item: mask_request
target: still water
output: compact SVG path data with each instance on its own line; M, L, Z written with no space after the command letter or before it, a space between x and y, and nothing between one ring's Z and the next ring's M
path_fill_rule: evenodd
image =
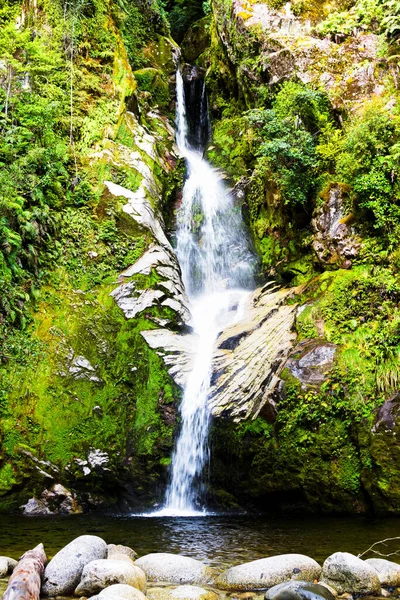
M85 534L98 535L108 543L117 543L131 546L141 555L153 552L164 552L179 553L198 559L219 569L251 560L284 553L303 553L321 562L334 551L347 551L357 555L365 550L373 543L385 538L400 535L400 519L371 520L355 517L351 518L333 517L326 518L316 517L284 517L274 518L251 516L214 516L191 518L162 518L118 517L83 515L63 517L26 518L1 515L0 520L0 554L17 558L25 551L43 541L49 558L77 536ZM394 556L390 559L400 563L400 556ZM396 547L381 551L396 550L400 545L399 541Z

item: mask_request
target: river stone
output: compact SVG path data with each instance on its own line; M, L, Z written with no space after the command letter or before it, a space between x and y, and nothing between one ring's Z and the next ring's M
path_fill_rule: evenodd
M103 599L112 600L116 599L135 600L146 600L146 596L138 589L126 584L115 584L103 589L97 596L93 596L88 600L99 600Z
M400 565L396 563L384 559L376 558L373 558L363 561L373 567L377 572L378 577L382 585L390 587L396 587L400 586Z
M306 580L313 581L320 578L321 568L316 561L304 555L298 554L285 554L261 559L230 568L217 580L217 586L228 590L246 590L270 588L284 582L292 580Z
M1 556L0 559L0 578L3 578L13 571L18 562L12 558Z
M290 581L274 586L268 590L265 595L265 600L335 600L335 595L327 589L324 585L301 581Z
M121 545L109 544L107 547L107 559L122 560L134 561L138 556L134 550L129 547Z
M151 553L140 558L136 561L136 565L143 569L149 581L167 582L181 584L200 584L211 583L213 576L213 570L197 560L184 556L166 553Z
M381 584L376 570L366 562L355 556L349 553L343 552L337 552L328 557L323 564L322 577L322 581L334 588L340 594L346 593L357 594L372 594L379 593L381 589Z
M42 591L43 595L52 596L67 595L73 592L80 580L83 569L85 565L95 560L104 558L107 554L107 546L104 540L97 536L85 535L75 539L57 553L46 567L43 580Z
M151 600L218 600L218 594L210 590L201 587L190 585L183 585L175 588L159 588L155 587L148 590L147 597Z
M105 559L103 560L95 560L86 565L83 570L81 580L75 591L75 595L84 596L97 593L113 584L126 584L138 589L145 593L146 591L146 577L142 569L135 565L131 561L123 560Z

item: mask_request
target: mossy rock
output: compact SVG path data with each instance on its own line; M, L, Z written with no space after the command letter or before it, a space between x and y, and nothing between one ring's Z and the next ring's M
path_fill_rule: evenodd
M156 105L161 109L168 109L170 102L170 96L168 83L165 81L163 73L159 70L154 68L144 68L134 72L134 75L137 82L138 88L141 91L148 92L151 97L151 104Z
M185 61L192 64L195 63L210 45L211 41L210 24L211 19L209 15L192 24L186 33L181 45L182 55Z

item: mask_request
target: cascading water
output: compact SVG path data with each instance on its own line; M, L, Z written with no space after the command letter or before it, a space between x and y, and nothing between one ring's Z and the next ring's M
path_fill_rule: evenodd
M172 475L164 507L158 514L171 515L191 515L202 514L202 483L201 476L208 459L208 433L210 422L210 414L207 404L211 375L212 354L217 336L225 327L240 318L241 309L253 284L253 272L255 260L244 231L240 210L235 207L233 198L222 183L218 174L203 157L204 150L210 128L208 116L207 97L203 80L195 82L202 85L198 114L189 122L186 114L185 87L181 73L178 69L176 80L177 102L176 124L177 128L176 138L179 149L186 161L187 177L184 187L182 201L177 217L177 241L176 250L185 286L190 299L194 330L198 337L198 346L192 370L188 377L181 406L182 427L172 459Z

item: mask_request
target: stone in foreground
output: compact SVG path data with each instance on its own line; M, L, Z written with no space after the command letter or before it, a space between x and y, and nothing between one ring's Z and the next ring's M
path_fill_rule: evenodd
M79 583L84 566L89 563L95 560L104 558L107 554L107 546L104 540L96 536L85 535L77 538L70 543L57 553L47 566L45 570L42 588L42 594L49 596L70 595Z
M103 599L112 600L120 599L129 600L146 600L146 596L138 589L126 584L115 584L103 589L97 596L93 596L88 600L99 600Z
M166 553L154 553L143 556L136 561L136 565L143 569L149 581L154 582L165 582L181 584L202 584L211 583L213 578L213 570L205 565L201 562L189 557Z
M328 590L328 588L323 585L310 582L298 581L292 581L280 584L273 587L268 590L265 595L265 600L335 600L334 594Z
M18 563L17 561L11 558L2 556L0 558L0 578L4 578L5 577L14 570L14 569Z
M210 590L198 586L188 585L184 585L174 588L159 587L161 588L154 587L148 590L147 597L151 600L218 600L218 594Z
M114 584L125 584L138 589L142 592L146 593L146 577L142 569L135 565L131 561L123 560L106 559L93 561L86 565L83 570L81 580L74 594L81 596L87 596L91 594L95 594Z
M27 552L23 555L14 569L13 573L9 580L7 588L3 596L3 600L39 600L41 585L41 581L47 559L44 549L43 544L40 544L33 549Z
M389 561L384 559L374 558L363 561L373 567L377 572L378 577L381 583L381 585L389 587L396 587L400 586L400 565L391 561Z
M376 594L380 593L381 585L377 572L371 565L357 557L349 553L341 552L337 552L328 557L323 564L322 581L326 583L333 588L340 594L346 593L355 594Z
M321 571L320 565L314 560L304 555L298 554L285 554L261 559L230 568L224 573L220 577L217 582L218 587L228 590L253 590L270 588L279 584L292 580L313 581L319 578Z
M129 547L121 545L109 544L107 547L107 559L122 560L134 561L138 556L134 550Z

